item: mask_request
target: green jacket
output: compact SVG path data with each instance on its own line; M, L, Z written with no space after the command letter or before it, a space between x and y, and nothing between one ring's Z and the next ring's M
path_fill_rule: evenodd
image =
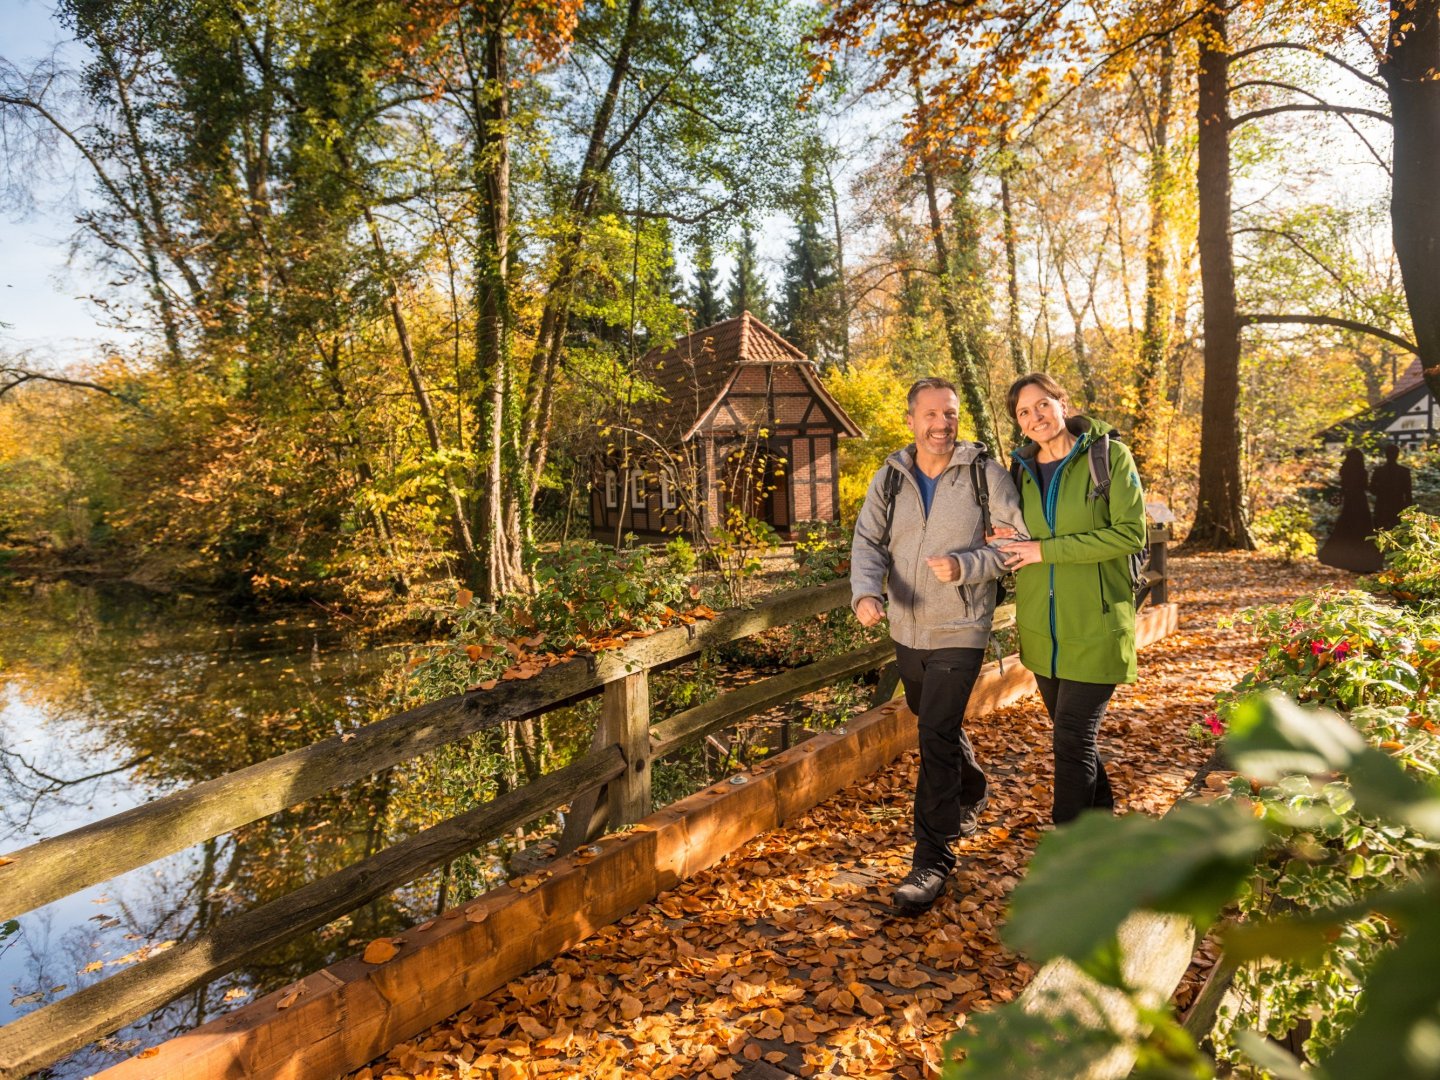
M1078 415L1066 421L1077 441L1052 481L1049 497L1042 504L1037 463L1038 444L1030 442L1013 453L1020 466L1020 493L1023 515L1029 535L1041 543L1042 562L1021 568L1016 580L1016 615L1021 661L1029 670L1055 678L1102 684L1129 683L1136 680L1135 608L1127 556L1144 548L1147 531L1142 490L1131 451L1113 438L1109 441L1110 499L1090 498L1092 485L1087 455L1090 442L1113 429L1102 422Z

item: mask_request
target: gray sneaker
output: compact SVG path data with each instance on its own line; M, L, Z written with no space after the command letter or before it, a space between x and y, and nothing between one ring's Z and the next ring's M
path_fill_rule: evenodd
M962 809L959 824L959 831L961 836L966 837L973 835L978 829L979 818L988 806L988 794L983 796L975 803Z
M933 904L943 891L948 877L948 871L937 867L916 867L910 871L895 890L893 896L896 907L912 912L927 910Z

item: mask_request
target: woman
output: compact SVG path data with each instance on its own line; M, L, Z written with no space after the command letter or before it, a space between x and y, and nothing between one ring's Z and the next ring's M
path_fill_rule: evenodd
M1371 538L1374 528L1368 497L1366 471L1363 452L1355 447L1345 453L1339 473L1341 507L1331 535L1317 553L1317 560L1323 564L1361 574L1376 573L1384 567L1383 558Z
M1143 494L1130 450L1109 437L1109 425L1071 412L1066 391L1046 373L1031 373L1014 382L1008 393L1008 406L1027 442L1015 452L1023 516L1032 540L1007 540L1007 565L1017 570L1016 605L1021 661L1034 675L1053 725L1055 784L1052 817L1056 824L1068 822L1090 808L1112 809L1115 801L1096 743L1098 729L1116 685L1136 679L1135 603L1128 557L1142 549L1147 538ZM1095 489L1089 456L1106 445L1110 482L1108 496Z

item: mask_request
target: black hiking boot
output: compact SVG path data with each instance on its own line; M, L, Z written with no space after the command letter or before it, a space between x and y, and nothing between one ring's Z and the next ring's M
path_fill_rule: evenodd
M980 816L988 808L988 792L975 803L962 809L959 824L959 832L962 837L968 837L974 834L978 829Z
M949 872L939 867L917 867L912 869L895 889L893 899L896 909L903 915L916 915L928 910L944 891Z

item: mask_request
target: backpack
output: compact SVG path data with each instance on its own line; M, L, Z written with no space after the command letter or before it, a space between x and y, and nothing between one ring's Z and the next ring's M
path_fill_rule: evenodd
M1087 460L1092 486L1087 499L1104 499L1108 505L1111 483L1109 460L1110 435L1102 433L1092 441L1088 448ZM1150 559L1150 550L1147 542L1139 551L1130 553L1127 558L1132 590L1138 600L1149 584L1143 572ZM1011 464L1011 476L1017 490L1020 490L1022 467L1018 461Z
M992 527L989 506L989 492L985 466L991 459L983 449L970 464L972 487L981 515L983 533L988 535ZM893 521L895 500L903 485L902 475L891 465L887 464L885 478L882 484L882 499L885 515L885 523L879 546L888 554ZM1003 603L1007 595L1008 583L1013 581L1013 573L1008 573L996 581L996 605ZM957 592L961 588L957 582Z

